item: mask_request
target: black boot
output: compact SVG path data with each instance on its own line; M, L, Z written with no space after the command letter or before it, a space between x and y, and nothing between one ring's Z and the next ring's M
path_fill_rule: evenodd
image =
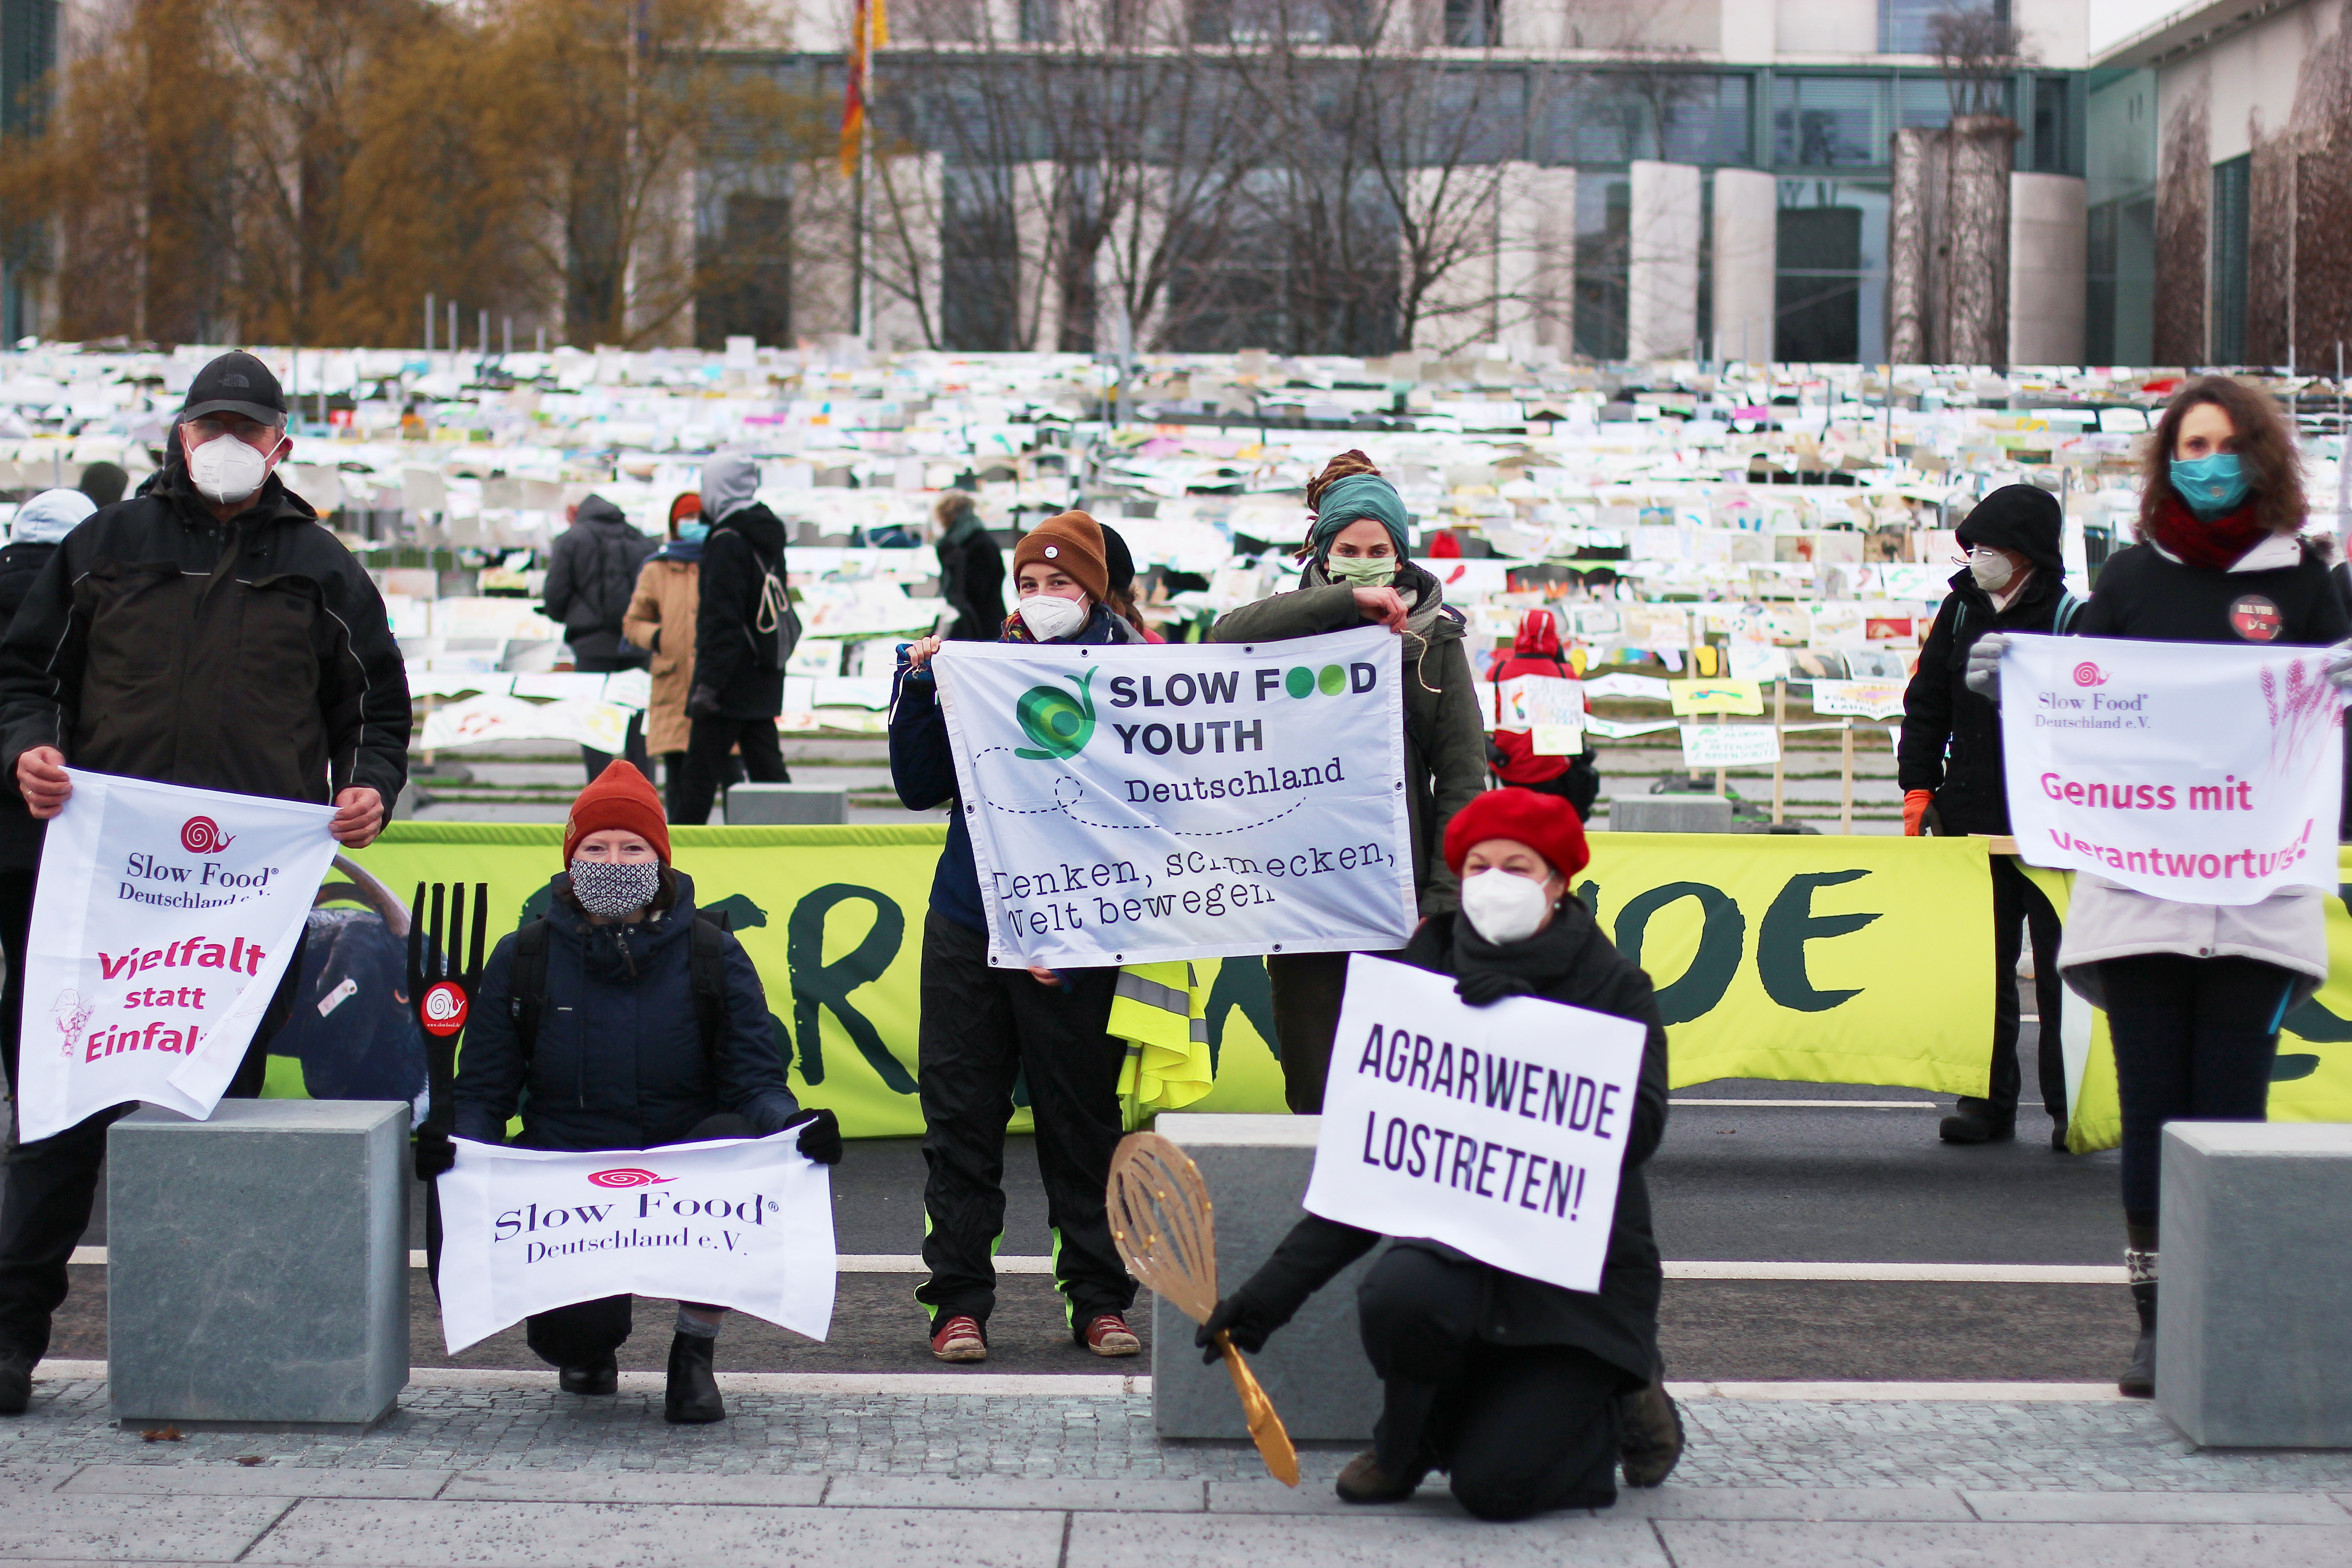
M716 1337L679 1333L674 1335L667 1365L665 1415L670 1423L702 1424L724 1420L727 1412L712 1370Z
M1620 1435L1621 1466L1625 1484L1633 1488L1652 1488L1661 1484L1674 1469L1684 1448L1685 1436L1679 1411L1661 1382L1654 1382L1643 1389L1618 1398L1616 1411Z
M2015 1135L2014 1110L2002 1114L1985 1100L1965 1096L1958 1101L1955 1114L1940 1120L1939 1137L1948 1143L1974 1144L2012 1141Z
M37 1359L14 1350L0 1352L0 1415L18 1415L26 1411L30 1401L33 1368Z
M1392 1477L1378 1462L1376 1450L1367 1449L1358 1455L1345 1467L1336 1481L1336 1492L1345 1502L1365 1504L1396 1501L1411 1497L1425 1478L1428 1467L1419 1467Z
M562 1392L577 1395L607 1396L614 1394L617 1389L617 1366L615 1355L608 1352L597 1360L574 1365L566 1365L559 1368L559 1385Z
M2142 1329L2126 1368L2118 1382L2118 1392L2128 1397L2151 1398L2155 1384L2157 1311L2157 1280L2150 1279L2130 1286Z

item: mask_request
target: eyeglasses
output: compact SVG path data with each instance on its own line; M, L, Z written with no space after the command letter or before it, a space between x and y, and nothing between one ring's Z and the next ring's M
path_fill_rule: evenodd
M226 435L232 436L247 444L257 447L272 446L282 436L283 426L269 425L236 414L206 415L185 421L184 426L200 445Z

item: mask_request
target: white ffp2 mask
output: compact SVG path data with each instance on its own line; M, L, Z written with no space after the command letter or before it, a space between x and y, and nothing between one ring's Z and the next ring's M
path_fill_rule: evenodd
M1499 868L1486 870L1463 879L1459 895L1462 910L1478 934L1490 943L1501 945L1524 940L1538 931L1553 901L1545 884Z
M187 457L191 479L207 499L218 504L231 504L247 500L260 489L268 472L269 457L234 436L224 434L195 447Z
M1050 642L1075 633L1086 625L1089 614L1084 602L1040 593L1020 600L1017 610L1032 635L1041 642Z
M2008 586L2015 574L2015 569L2007 557L1993 550L1979 547L1970 552L1968 560L1969 568L1977 584L1987 593L2000 593Z

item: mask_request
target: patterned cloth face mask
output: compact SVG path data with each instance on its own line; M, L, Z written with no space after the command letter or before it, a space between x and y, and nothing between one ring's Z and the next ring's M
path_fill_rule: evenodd
M604 862L574 858L570 864L572 893L582 908L592 914L607 917L623 916L650 905L658 891L660 865L656 860L628 862Z

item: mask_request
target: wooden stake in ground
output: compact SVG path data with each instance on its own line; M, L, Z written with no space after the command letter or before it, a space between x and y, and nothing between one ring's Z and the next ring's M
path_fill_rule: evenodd
M1727 769L1719 765L1716 771L1714 793L1720 798L1727 795ZM1719 711L1716 716L1716 722L1719 727L1727 723L1727 714Z
M1785 718L1788 681L1785 676L1775 682L1774 710L1774 725L1776 732L1776 753L1773 768L1772 822L1777 825L1784 821Z
M1121 1140L1111 1163L1106 1197L1112 1237L1129 1273L1198 1322L1206 1322L1218 1300L1212 1204L1197 1166L1173 1142L1153 1132L1135 1132ZM1249 1432L1271 1474L1289 1487L1300 1484L1296 1451L1272 1404L1226 1332L1215 1338L1243 1405Z
M1842 834L1851 835L1853 831L1853 764L1854 758L1853 720L1849 718L1841 721L1841 803L1840 829Z

